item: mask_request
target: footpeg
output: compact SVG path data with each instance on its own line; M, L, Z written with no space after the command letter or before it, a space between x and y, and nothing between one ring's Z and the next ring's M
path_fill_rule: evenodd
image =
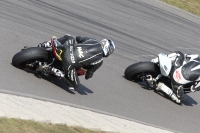
M29 47L25 46L23 46L25 47L21 49L21 51L25 50Z
M152 76L151 75L147 75L145 78L145 80L151 88L152 87L154 86L154 80Z

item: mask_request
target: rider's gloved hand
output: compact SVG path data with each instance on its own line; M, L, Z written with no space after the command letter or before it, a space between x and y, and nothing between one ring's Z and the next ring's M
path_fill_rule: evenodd
M91 71L87 71L85 75L85 79L87 79L92 78L93 74L93 72Z
M191 92L199 91L200 89L200 82L195 82L195 84L190 87Z
M197 54L186 54L185 57L187 61L189 61L199 57L199 55Z

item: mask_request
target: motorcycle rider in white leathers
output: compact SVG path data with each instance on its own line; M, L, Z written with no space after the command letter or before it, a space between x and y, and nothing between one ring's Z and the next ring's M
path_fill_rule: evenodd
M195 54L183 54L183 53L179 51L175 51L175 52L168 54L168 56L171 60L172 64L172 68L170 74L171 84L172 88L168 88L167 86L162 83L159 83L156 89L157 90L162 91L171 97L171 99L177 103L182 103L184 99L183 95L184 95L183 85L191 82L194 84L191 84L190 89L191 92L194 92L198 90L200 85L200 60L199 55ZM151 60L153 61L151 62L158 63L158 58L156 58ZM175 94L171 91L167 90L170 89L174 90Z

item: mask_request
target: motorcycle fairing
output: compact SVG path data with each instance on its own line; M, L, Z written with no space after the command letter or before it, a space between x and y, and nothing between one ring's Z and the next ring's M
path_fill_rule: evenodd
M172 66L172 64L170 58L166 56L168 55L161 53L159 54L158 55L159 61L160 71L161 69L161 74L164 76L168 76L171 70Z

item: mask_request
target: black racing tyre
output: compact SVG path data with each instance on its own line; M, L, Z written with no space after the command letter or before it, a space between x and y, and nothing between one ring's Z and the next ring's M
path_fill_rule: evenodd
M48 52L45 48L37 47L30 47L15 54L12 59L12 65L18 68L22 68L25 67L26 62L29 62L37 60L38 61L43 60L47 60L48 58Z
M148 74L152 75L153 77L157 76L160 72L160 69L158 65L152 62L139 62L134 64L133 64L127 67L125 70L124 74L125 78L131 81L135 81L138 82L142 81L141 77Z

